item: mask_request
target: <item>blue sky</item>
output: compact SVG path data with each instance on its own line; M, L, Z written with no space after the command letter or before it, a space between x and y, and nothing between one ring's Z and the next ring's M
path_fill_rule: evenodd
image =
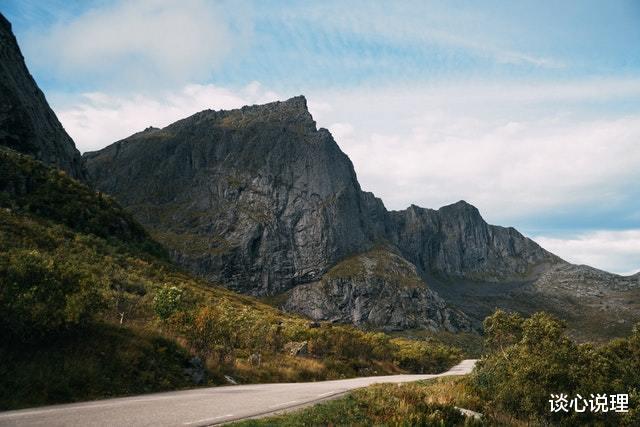
M11 21L29 67L63 123L82 151L97 149L150 125L161 126L205 108L229 108L305 94L318 125L328 128L353 162L363 187L381 197L389 209L402 209L412 203L434 208L463 198L478 207L489 222L514 226L566 259L622 273L640 270L640 79L640 1L399 2L169 1L34 1L0 0L0 10Z

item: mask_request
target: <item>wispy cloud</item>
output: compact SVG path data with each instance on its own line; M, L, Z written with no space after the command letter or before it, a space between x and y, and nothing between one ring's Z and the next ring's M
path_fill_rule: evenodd
M561 68L565 66L564 61L547 55L537 54L515 46L514 39L491 36L496 30L494 20L483 13L472 13L466 8L458 8L444 7L442 2L409 1L405 2L385 3L360 2L356 5L342 2L329 1L316 4L312 7L292 8L282 12L284 24L290 26L292 31L296 26L309 25L322 30L325 35L341 40L347 40L355 35L370 40L385 40L393 45L430 46L439 46L446 49L455 49L465 51L467 55L489 59L501 64L515 64L546 68Z

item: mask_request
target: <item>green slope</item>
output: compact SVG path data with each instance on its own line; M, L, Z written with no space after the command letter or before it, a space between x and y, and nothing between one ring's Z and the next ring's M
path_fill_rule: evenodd
M316 380L401 372L408 369L436 372L445 369L462 358L459 351L437 343L397 339L381 333L365 332L352 327L310 323L301 317L291 316L251 298L196 279L171 264L162 248L114 201L27 156L5 149L0 149L0 376L0 409L155 391L226 382L224 375L230 375L240 382ZM304 349L298 354L292 354L291 347Z

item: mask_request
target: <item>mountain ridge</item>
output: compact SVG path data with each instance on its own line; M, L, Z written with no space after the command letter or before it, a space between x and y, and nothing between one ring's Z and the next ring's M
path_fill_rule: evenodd
M480 288L495 289L495 301L507 308L544 309L550 306L561 316L563 308L540 298L567 274L561 267L571 265L512 228L487 224L475 207L463 200L434 210L413 205L401 211L388 211L380 198L361 189L353 164L326 129L318 128L307 108L306 98L299 96L291 99L225 111L204 110L160 129L149 129L84 156L90 177L99 190L115 195L150 231L152 235L169 248L175 260L193 272L212 281L223 283L233 290L258 296L279 296L283 307L306 314L325 312L323 319L369 319L359 307L375 307L381 301L375 284L386 283L383 278L373 276L357 281L326 281L329 271L348 258L362 256L376 247L388 247L387 258L396 256L423 281L423 288L470 313L475 325L492 307L491 297L477 307L470 307L475 290L468 290L463 283L477 283ZM419 308L405 304L405 318L421 318ZM575 285L563 290L560 299L578 298ZM614 276L602 276L602 287L616 280ZM435 299L428 298L433 319ZM303 306L311 300L317 309ZM469 323L457 322L466 331ZM441 317L438 327L447 329ZM372 326L383 327L377 319Z
M419 252L411 261L423 270L464 277L474 274L488 280L501 280L526 274L530 266L546 261L553 263L562 261L513 229L489 225L484 221L475 207L463 201L434 210L412 206L402 211L387 211L381 199L361 190L352 164L326 129L317 127L308 110L303 95L286 100L225 111L205 110L171 124L160 130L154 129L135 134L104 149L83 155L93 179L103 191L115 194L126 204L139 208L143 205L173 202L182 195L163 187L159 194L154 194L155 176L162 173L171 178L164 182L173 186L178 181L186 188L204 170L224 166L227 181L232 181L241 192L264 195L264 187L284 186L283 192L292 192L295 196L310 195L331 204L333 197L348 195L348 213L358 219L349 223L350 232L336 244L346 245L320 269L322 273L342 258L369 249L379 240L389 241L404 254ZM126 177L130 180L146 179L145 191L123 190L122 177L105 175L119 166L119 161L126 165ZM153 171L154 177L150 178L150 171L145 171L140 159L147 163L166 166ZM497 265L491 272L486 268L489 263L497 264L504 255L509 255L510 265ZM271 293L291 287L292 283L287 283L258 293ZM477 229L478 233L466 235L470 230L463 227L466 222L473 223L471 229ZM221 171L205 179L220 183ZM428 235L429 241L414 240L419 232ZM338 222L345 221L345 213L338 208ZM271 214L280 215L285 206L278 206ZM293 283L300 283L315 279L317 275L313 273L308 279ZM200 194L186 202L207 198ZM469 238L479 243L474 247L469 246ZM244 177L234 176L236 170L245 173ZM311 150L318 148L320 153L304 152L307 148ZM439 242L436 236L453 237ZM531 260L520 257L524 253L531 254ZM254 197L247 199L249 203L259 203ZM177 171L175 161L180 161L181 170ZM300 231L288 230L294 236ZM101 162L110 167L100 168ZM204 185L200 181L193 186Z

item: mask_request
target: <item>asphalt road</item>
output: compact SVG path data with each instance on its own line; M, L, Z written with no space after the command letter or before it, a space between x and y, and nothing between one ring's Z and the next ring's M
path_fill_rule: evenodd
M338 396L354 389L377 383L399 383L427 379L449 375L463 375L469 373L475 364L476 360L465 360L447 372L435 375L409 375L379 376L306 383L259 384L215 387L153 394L71 404L58 405L14 411L0 412L0 426L207 426L289 410Z

